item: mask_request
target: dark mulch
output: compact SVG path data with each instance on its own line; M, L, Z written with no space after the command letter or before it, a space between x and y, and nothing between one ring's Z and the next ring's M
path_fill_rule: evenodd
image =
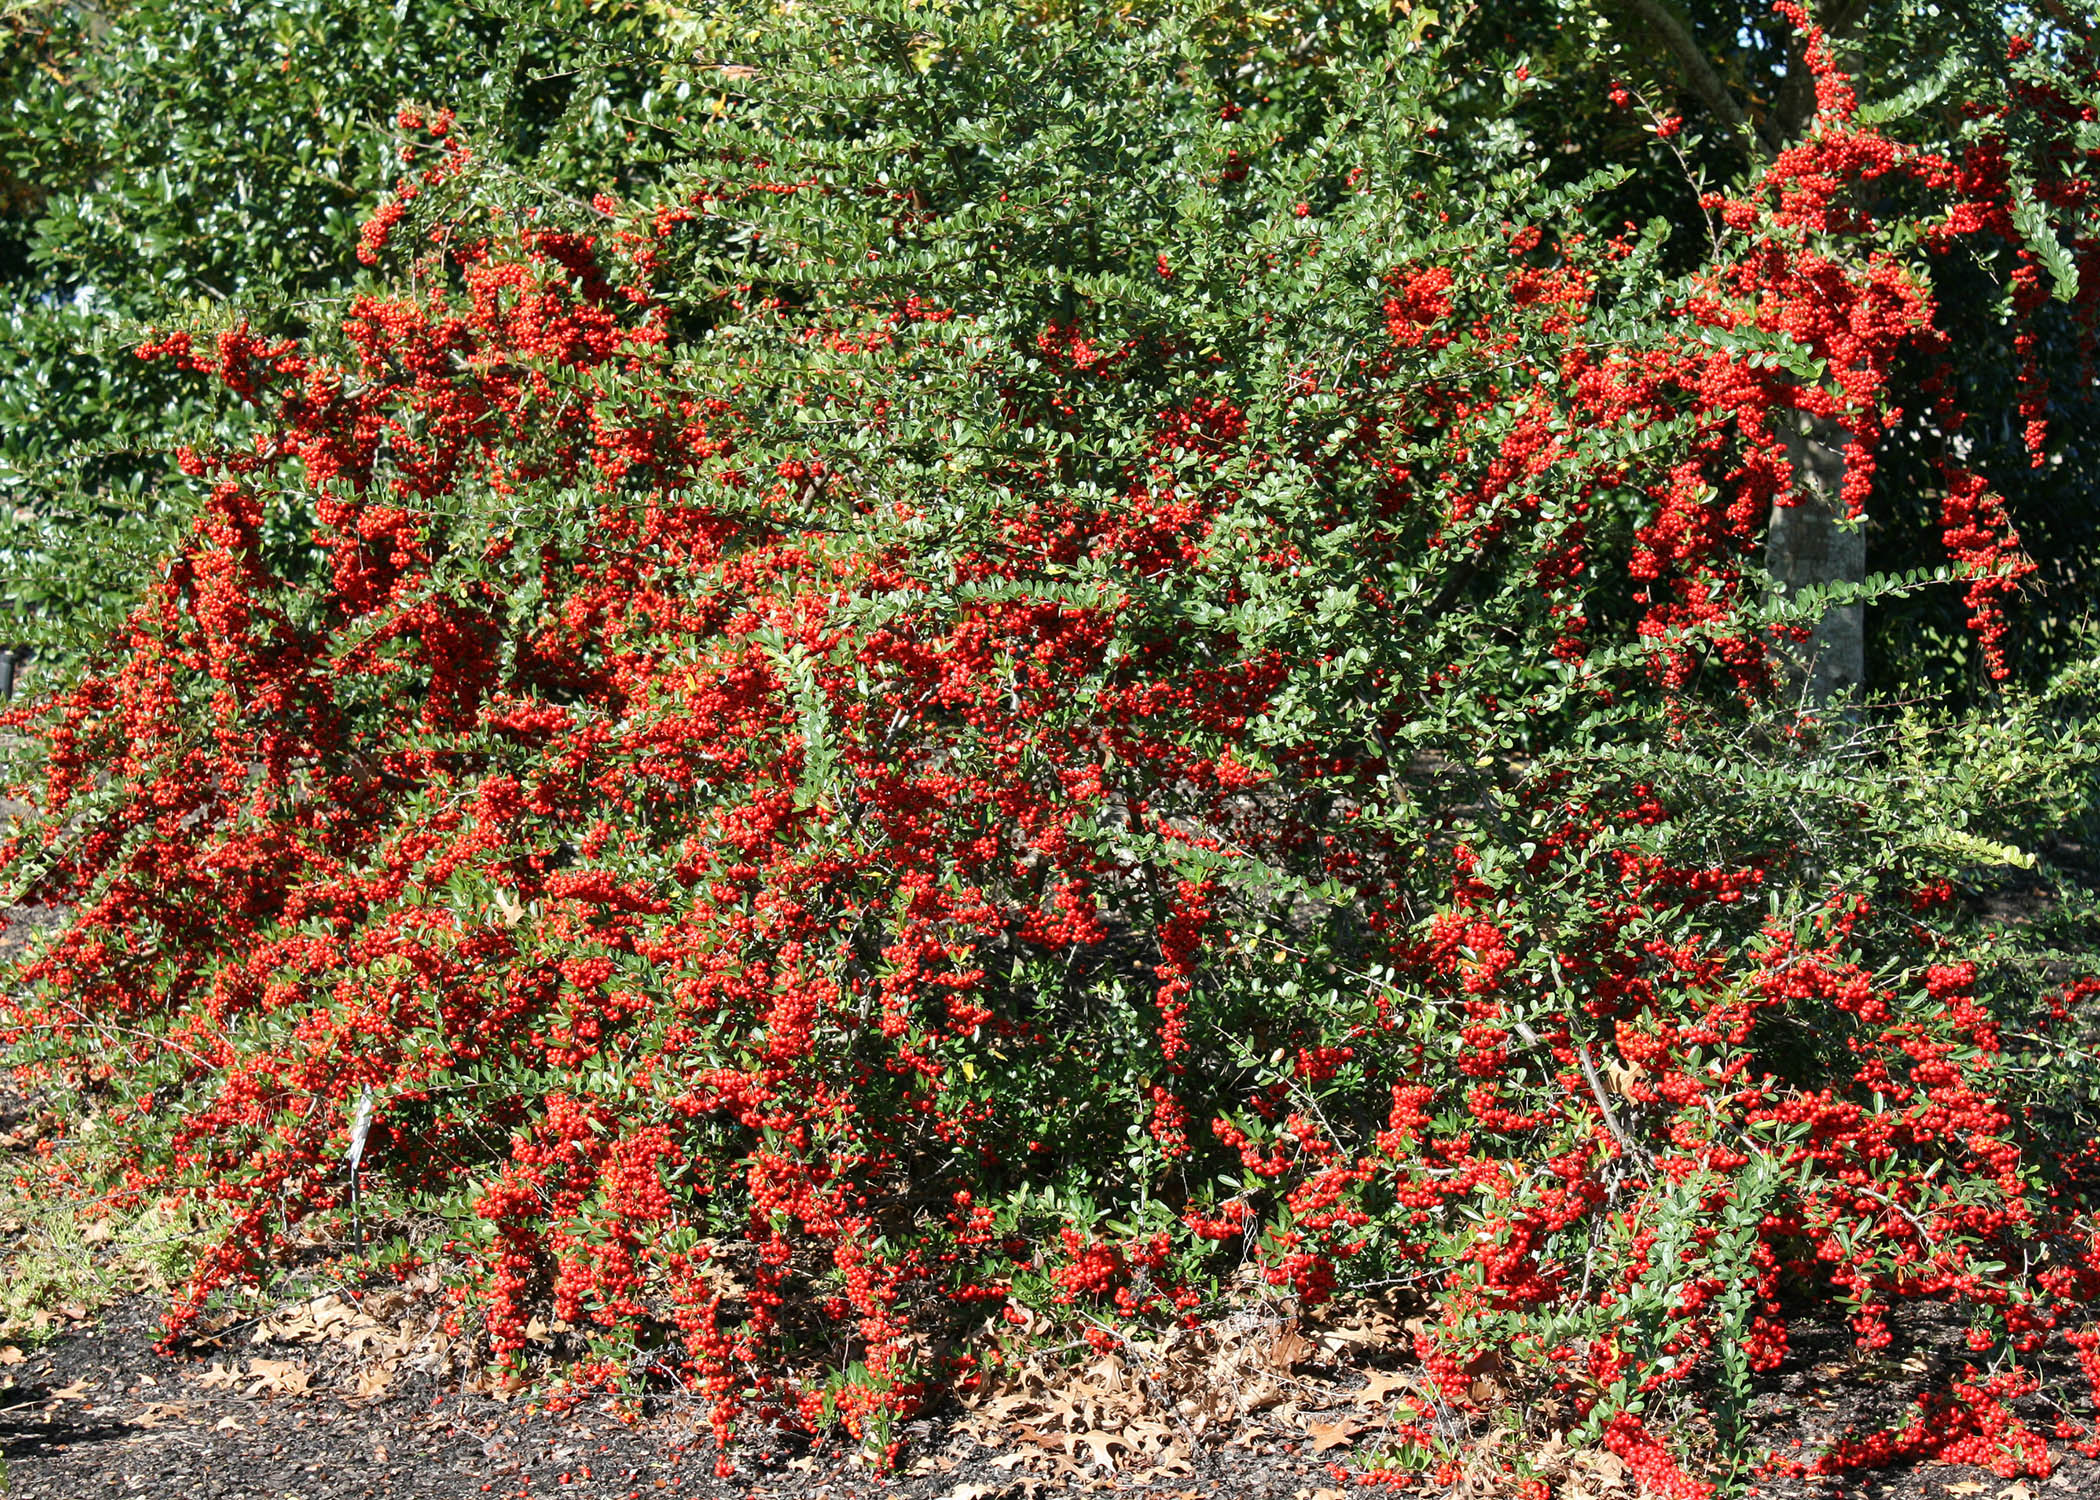
M1116 1489L1188 1500L1219 1495L1278 1500L1336 1486L1325 1454L1216 1445L1197 1455L1193 1472L1161 1486L1083 1475L1048 1483L1019 1476L976 1444L919 1423L913 1464L926 1470L881 1480L858 1468L844 1448L745 1459L732 1479L715 1478L713 1445L696 1410L661 1409L625 1424L602 1402L554 1414L525 1403L413 1384L365 1402L333 1392L273 1396L203 1382L226 1352L206 1347L172 1356L155 1353L156 1309L146 1297L132 1297L110 1309L100 1322L65 1335L0 1373L0 1446L8 1466L9 1496L69 1500L100 1495L267 1497L271 1500L348 1500L352 1497L452 1500L493 1496L688 1497L936 1497L988 1500L995 1496Z
M977 1500L1089 1491L1245 1500L1335 1500L1348 1486L1331 1467L1344 1453L1315 1451L1311 1438L1270 1429L1195 1450L1193 1471L1162 1483L1081 1471L1056 1478L1034 1477L942 1424L915 1424L914 1471L885 1480L869 1475L843 1447L744 1458L730 1480L715 1478L713 1447L694 1408L663 1405L627 1423L602 1401L552 1413L530 1403L440 1389L432 1377L415 1377L368 1401L327 1389L289 1396L207 1381L229 1351L208 1345L173 1355L155 1353L156 1307L137 1295L0 1371L0 1441L12 1496L66 1500L101 1495L267 1497L271 1500L478 1500L479 1496L704 1497L896 1497ZM1926 1320L1911 1328L1910 1363L1858 1360L1839 1324L1810 1328L1752 1412L1765 1440L1779 1447L1897 1418L1934 1369L1932 1349L1957 1339L1958 1329ZM1783 1481L1760 1486L1774 1500L1843 1494L1886 1500L2080 1500L2100 1496L2100 1465L2071 1455L2048 1482L2017 1485L1982 1470L1938 1464L1900 1469L1832 1484ZM1582 1491L1632 1496L1627 1486L1599 1486L1592 1472ZM1336 1386L1335 1416L1344 1415L1348 1391Z
M1749 1413L1753 1432L1773 1452L1820 1451L1843 1434L1906 1429L1919 1396L1940 1388L1974 1358L1964 1344L1965 1321L1943 1304L1904 1307L1891 1321L1895 1345L1874 1355L1858 1351L1848 1325L1834 1317L1795 1320L1790 1331L1789 1355L1781 1368L1762 1381ZM1758 1486L1757 1494L1775 1500L1843 1494L1882 1500L1934 1500L1943 1495L1991 1500L2100 1500L2100 1465L2052 1442L2057 1467L2049 1480L2012 1481L1975 1466L1923 1462L1835 1480L1772 1479ZM2018 1414L2037 1432L2050 1433L2061 1412L2042 1397L2017 1403ZM2069 1360L2045 1361L2046 1389L2084 1391L2085 1383ZM2090 1412L2077 1412L2078 1419L2091 1422Z

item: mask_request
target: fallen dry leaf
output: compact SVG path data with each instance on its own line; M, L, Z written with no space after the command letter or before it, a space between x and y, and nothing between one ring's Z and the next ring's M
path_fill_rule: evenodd
M233 1388L240 1379L238 1364L231 1369L218 1362L214 1362L208 1371L198 1379L198 1384L208 1389L219 1388Z
M1310 1422L1305 1429L1312 1439L1315 1452L1324 1452L1336 1447L1348 1446L1362 1429L1360 1425L1351 1419L1345 1418L1332 1423Z
M251 1397L266 1393L275 1394L302 1394L309 1389L309 1374L303 1367L288 1361L253 1360L248 1363L247 1376L253 1382L245 1393Z
M1368 1384L1361 1390L1354 1393L1354 1402L1359 1406L1382 1405L1392 1393L1410 1391L1415 1383L1410 1377L1376 1370L1365 1372Z
M18 1346L8 1345L0 1348L0 1365L14 1365L22 1363L26 1357Z
M1086 1448L1094 1464L1101 1469L1110 1470L1114 1468L1113 1450L1117 1447L1128 1449L1131 1445L1119 1436L1093 1431L1079 1436L1078 1443Z
M464 1388L498 1401L507 1403L528 1387L529 1382L516 1371L505 1371L487 1373L467 1383Z
M1578 1455L1575 1466L1607 1487L1617 1488L1626 1485L1627 1468L1623 1461L1616 1455L1608 1451L1590 1450Z
M1277 1333L1269 1348L1270 1360L1278 1370L1290 1371L1311 1357L1315 1351L1315 1346L1297 1332L1295 1326L1288 1326Z
M1974 1495L1984 1493L1987 1487L1979 1482L1971 1480L1951 1483L1946 1487L1949 1494L1964 1495Z
M181 1417L187 1409L179 1403L150 1403L140 1410L132 1420L133 1425L148 1429L157 1428Z
M214 1427L214 1431L225 1432L235 1432L245 1430L242 1425L231 1416L221 1417Z
M1170 1453L1156 1465L1135 1475L1135 1482L1141 1485L1159 1483L1167 1478L1192 1475L1195 1471L1193 1465L1183 1456L1178 1453Z
M74 1382L65 1388L51 1391L49 1399L59 1401L86 1400L94 1387L83 1379Z

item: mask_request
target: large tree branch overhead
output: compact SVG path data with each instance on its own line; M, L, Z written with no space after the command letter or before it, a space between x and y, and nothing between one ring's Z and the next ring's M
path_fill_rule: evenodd
M1643 23L1661 39L1680 69L1685 83L1709 112L1738 132L1749 132L1769 150L1777 150L1783 143L1767 125L1753 121L1714 69L1687 25L1660 0L1617 0L1621 12Z

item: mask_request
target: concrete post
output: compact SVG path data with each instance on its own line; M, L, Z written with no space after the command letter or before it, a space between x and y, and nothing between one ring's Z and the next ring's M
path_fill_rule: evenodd
M1795 476L1793 503L1774 506L1767 539L1767 568L1784 597L1809 584L1863 581L1866 575L1864 522L1847 522L1840 494L1844 473L1844 431L1829 419L1804 417L1785 436ZM1805 643L1781 642L1778 649L1791 697L1817 710L1864 687L1864 608L1859 602L1828 608Z

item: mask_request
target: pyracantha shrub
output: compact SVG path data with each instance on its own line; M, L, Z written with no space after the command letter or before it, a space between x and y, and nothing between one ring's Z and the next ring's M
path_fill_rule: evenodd
M2076 1048L2098 985L1980 934L1953 897L2038 825L2090 805L2092 668L1942 715L1900 702L1805 706L1790 655L1843 588L1777 599L1762 567L1767 526L1801 492L1789 444L1813 422L1843 434L1845 504L1872 515L1877 444L1923 412L1943 435L1945 578L1882 579L1851 594L1958 588L1994 672L2024 555L1988 477L1963 460L1960 360L1937 323L1932 274L1961 256L2030 254L1988 134L1963 162L1879 133L1822 47L1813 129L1712 211L1713 254L1689 274L1666 271L1664 233L1586 224L1614 171L1560 190L1439 110L1462 81L1436 47L1385 35L1264 98L1175 25L1064 24L960 5L904 27L848 12L809 18L695 143L667 202L566 220L505 201L450 122L417 117L426 151L362 242L398 279L311 345L168 333L139 352L222 380L265 418L253 450L185 455L210 504L96 671L11 720L44 747L37 820L5 847L23 891L74 910L5 1012L25 1067L89 1069L129 1147L128 1190L208 1198L236 1217L169 1315L172 1332L303 1231L342 1232L351 1121L372 1100L365 1166L398 1205L447 1224L441 1258L498 1361L548 1312L592 1334L594 1377L662 1375L707 1394L718 1423L843 1424L870 1440L994 1356L985 1328L1027 1303L1091 1331L1198 1316L1257 1282L1305 1307L1366 1281L1406 1282L1430 1308L1416 1351L1455 1406L1490 1350L1664 1494L1702 1494L1656 1415L1712 1403L1728 1457L1748 1454L1743 1405L1804 1302L1840 1300L1868 1348L1917 1300L1959 1308L1974 1356L1912 1424L1814 1457L1825 1470L1933 1453L2043 1472L2047 1443L2014 1410L2052 1347L2095 1360L2097 1162ZM2082 286L2099 277L2087 142L2044 163ZM2021 105L2076 118L2073 93Z

